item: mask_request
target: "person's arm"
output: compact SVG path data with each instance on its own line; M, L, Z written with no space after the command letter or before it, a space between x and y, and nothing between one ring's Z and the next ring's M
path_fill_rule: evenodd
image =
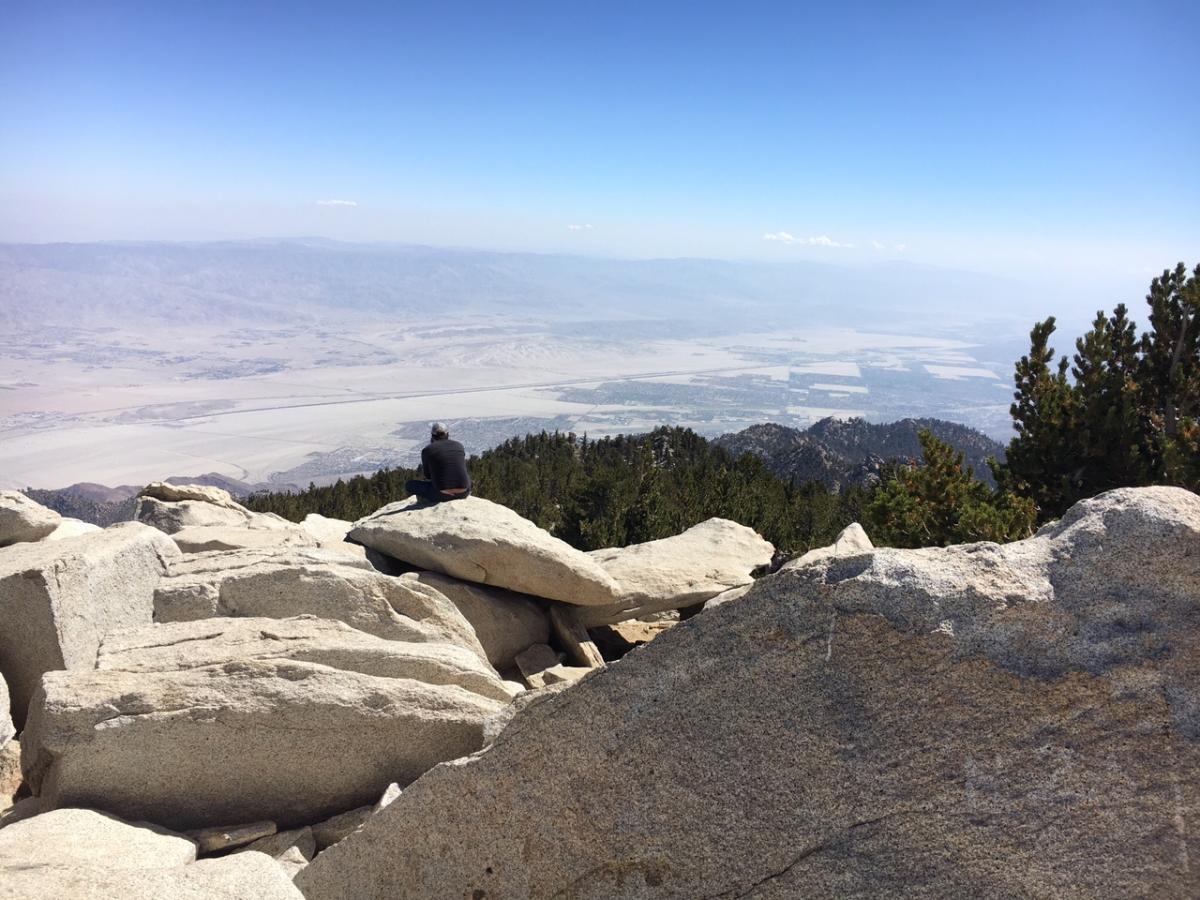
M429 447L427 446L421 450L421 473L424 478L428 480L432 479L430 463L429 462Z

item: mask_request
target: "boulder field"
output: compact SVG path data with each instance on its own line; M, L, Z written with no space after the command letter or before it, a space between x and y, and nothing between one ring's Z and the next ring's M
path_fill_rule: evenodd
M1200 847L1200 733L1197 729L1200 591L1200 497L1178 489L1117 490L1077 505L1062 520L1027 541L920 550L873 550L825 559L762 579L745 596L695 616L604 670L520 709L485 752L437 766L355 833L317 857L296 879L309 900L399 897L580 898L1196 896Z
M1120 489L1083 502L1024 542L910 550L875 548L860 527L758 579L775 549L749 528L716 518L661 541L582 554L503 507L474 498L433 506L395 503L354 524L312 516L300 526L248 511L218 488L151 484L138 503L141 521L67 537L27 500L0 496L0 521L42 521L0 550L0 759L20 776L0 789L0 898L278 897L521 900L528 898L1059 897L1195 896L1200 882L1200 504L1199 496L1174 488ZM628 653L603 634L626 626L657 635ZM673 609L705 609L672 626Z
M11 693L12 715L18 729L25 720L27 707L44 672L60 669L94 668L97 649L108 631L152 623L153 592L169 561L180 554L175 545L158 530L136 523L122 523L107 529L61 540L18 543L0 550L0 672L7 681Z

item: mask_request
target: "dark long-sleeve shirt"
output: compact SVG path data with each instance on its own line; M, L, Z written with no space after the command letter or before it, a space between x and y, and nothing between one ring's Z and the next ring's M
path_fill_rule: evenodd
M470 489L471 481L466 465L465 451L461 443L450 439L445 439L432 442L422 450L421 458L423 474L432 481L437 490L441 491L451 489Z

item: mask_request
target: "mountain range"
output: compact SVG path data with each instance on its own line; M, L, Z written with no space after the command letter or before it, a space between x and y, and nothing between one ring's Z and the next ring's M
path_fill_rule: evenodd
M990 484L994 483L987 462L989 457L1004 460L1004 446L973 428L937 419L909 418L886 424L872 424L860 418L847 419L826 418L803 430L771 423L755 425L736 433L718 437L715 442L734 455L751 454L762 459L774 474L797 483L818 482L833 491L877 478L886 462L921 458L918 434L925 429L965 454L965 463L973 468L976 476Z
M851 311L869 315L874 328L916 328L978 322L1001 315L962 315L964 297L974 310L1002 310L1010 316L1023 293L1003 278L897 262L855 266L799 261L776 263L685 258L636 260L385 244L347 244L318 238L190 243L0 244L0 327L198 326L212 323L266 326L420 316L432 309L552 318L593 317L599 308L616 317L721 323L734 314L758 325L802 319L813 324L849 325Z
M877 478L888 461L920 459L919 432L927 429L965 454L967 464L973 467L977 476L990 484L993 480L986 461L990 457L1003 459L1003 446L975 429L938 419L907 419L885 424L873 424L860 419L841 420L828 417L803 430L771 423L761 424L715 439L713 443L737 457L747 453L759 457L776 476L797 483L818 482L833 492L855 484L866 484ZM61 489L26 489L26 495L63 515L104 526L133 518L135 498L142 485L108 486L92 483L77 483ZM297 484L249 483L214 473L195 476L175 476L164 480L172 484L203 484L228 490L235 497L244 498L258 491L285 493L299 491Z

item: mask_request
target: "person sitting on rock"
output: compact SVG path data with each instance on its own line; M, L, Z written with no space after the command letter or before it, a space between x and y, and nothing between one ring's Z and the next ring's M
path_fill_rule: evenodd
M406 481L406 491L424 501L434 503L465 498L470 495L471 481L466 465L465 451L461 443L450 439L447 425L436 421L431 427L431 443L422 450L421 459L422 474L429 480L415 479Z

